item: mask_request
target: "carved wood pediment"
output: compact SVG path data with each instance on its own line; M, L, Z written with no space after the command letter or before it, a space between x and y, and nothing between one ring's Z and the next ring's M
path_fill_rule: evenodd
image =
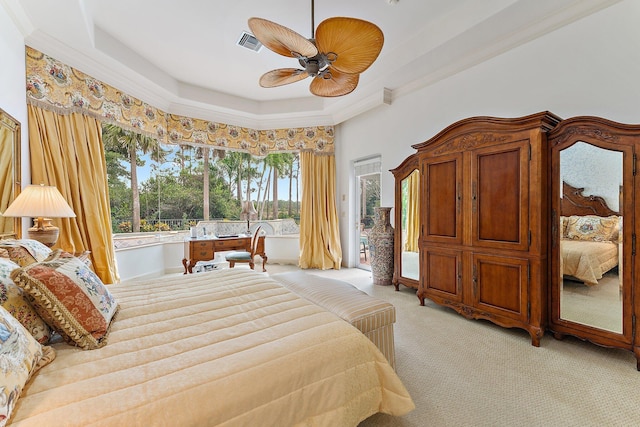
M572 127L569 127L562 133L556 137L550 142L553 147L563 143L569 139L574 139L578 140L582 138L594 139L597 140L610 143L614 143L618 142L619 138L618 136L601 128L582 126L576 126Z
M494 145L497 143L501 143L506 142L510 136L492 133L472 133L474 134L464 135L447 141L433 151L434 155L439 155L463 151L469 150L488 145Z

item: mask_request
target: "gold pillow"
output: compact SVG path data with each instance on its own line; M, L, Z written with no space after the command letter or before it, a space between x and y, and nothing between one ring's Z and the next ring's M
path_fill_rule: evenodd
M609 241L613 241L617 243L618 227L619 223L618 216L603 217L592 215L586 215L584 216L570 216L567 221L567 238L575 240L594 241L602 242Z
M45 344L51 339L51 331L48 325L37 313L31 305L24 293L13 281L10 276L13 271L20 268L17 264L10 260L5 258L0 258L0 305L3 307L26 328L39 343Z
M3 249L2 256L10 259L20 266L22 267L36 262L43 261L51 253L51 249L40 242L32 239L8 239L4 240L0 240L0 249Z

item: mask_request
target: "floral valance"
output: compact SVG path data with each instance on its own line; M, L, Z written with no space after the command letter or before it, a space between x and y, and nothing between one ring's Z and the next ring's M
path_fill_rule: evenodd
M206 145L221 149L249 152L254 155L263 156L273 152L296 151L312 151L319 154L332 154L334 150L334 126L326 126L265 130L258 130L200 119L170 114L127 94L26 45L26 76L27 102L34 105L63 114L74 112L80 112L117 125L129 130L153 136L162 143Z

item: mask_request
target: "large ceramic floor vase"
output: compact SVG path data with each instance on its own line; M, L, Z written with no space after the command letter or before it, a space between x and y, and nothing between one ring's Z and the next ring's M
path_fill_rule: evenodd
M373 227L369 233L369 246L371 258L371 266L374 285L391 285L392 283L394 258L393 254L394 248L394 230L390 222L390 215L391 207L379 207L374 209L375 213L375 222Z

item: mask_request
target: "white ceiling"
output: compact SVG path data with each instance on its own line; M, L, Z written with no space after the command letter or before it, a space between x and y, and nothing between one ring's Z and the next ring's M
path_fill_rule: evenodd
M61 0L0 0L25 36L25 43L78 69L169 112L261 129L294 126L336 124L474 65L617 2L618 0L387 0L315 0L315 26L328 17L337 16L357 17L378 24L385 36L385 42L378 60L361 75L359 87L349 95L332 99L315 97L308 90L310 79L277 88L261 88L257 82L263 73L276 68L297 67L297 60L280 56L264 48L257 53L236 45L242 31L248 31L247 19L254 16L268 19L294 30L308 39L311 35L311 0Z

